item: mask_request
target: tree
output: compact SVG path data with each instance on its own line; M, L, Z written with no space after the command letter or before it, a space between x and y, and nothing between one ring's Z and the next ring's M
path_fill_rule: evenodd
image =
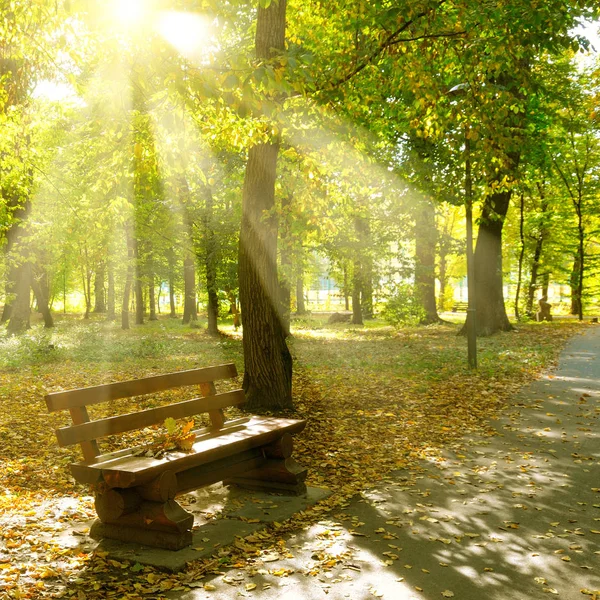
M245 366L243 388L246 394L248 409L252 411L286 409L292 408L292 358L286 343L286 335L281 316L279 286L277 271L277 219L272 213L275 202L275 187L277 160L280 142L278 136L269 135L268 122L263 123L264 139L255 143L249 150L244 182L242 204L242 222L240 232L239 261L240 300L244 332L243 339L244 361ZM256 56L258 60L267 62L275 60L284 51L287 0L269 3L268 8L261 4L258 8L256 24Z

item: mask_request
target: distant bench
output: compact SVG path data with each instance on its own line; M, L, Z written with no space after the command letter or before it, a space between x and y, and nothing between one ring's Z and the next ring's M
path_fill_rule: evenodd
M457 302L453 304L452 308L452 312L465 312L468 308L468 302Z
M85 460L70 465L73 476L79 483L92 485L95 491L95 505L99 519L92 528L91 535L96 538L104 537L175 550L191 545L194 518L174 500L177 495L221 481L255 489L269 490L290 495L299 495L306 492L306 470L292 459L292 434L301 432L307 424L304 420L251 416L226 421L222 409L243 404L245 400L243 389L217 394L214 381L238 376L234 363L173 373L134 380L47 394L46 401L49 411L69 410L74 425L55 430L60 447L80 444ZM159 457L146 456L144 445L101 455L98 445L98 439L163 423L169 416L177 420L200 414L208 413L211 426L193 431L193 444L190 451L171 451ZM87 406L192 385L199 385L202 397L130 413L90 421Z

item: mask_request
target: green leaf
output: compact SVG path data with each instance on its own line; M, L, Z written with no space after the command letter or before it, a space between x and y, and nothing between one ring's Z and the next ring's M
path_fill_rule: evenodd
M169 435L173 435L177 429L177 425L176 420L171 417L167 417L169 418L165 419L164 424L166 428Z

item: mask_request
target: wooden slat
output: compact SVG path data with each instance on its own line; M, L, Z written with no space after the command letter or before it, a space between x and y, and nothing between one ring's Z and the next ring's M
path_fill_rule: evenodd
M165 406L103 419L99 419L95 421L63 428L56 430L57 441L61 447L105 437L111 435L142 428L163 422L166 418L171 417L177 419L241 404L245 401L244 390L236 390L205 398L198 398Z
M209 417L211 421L212 427L215 429L219 429L223 427L225 422L225 417L222 409L219 410L209 411ZM217 391L213 382L201 383L200 386L201 392L204 397L208 397L216 395Z
M90 441L85 441L81 442L81 447L84 458L88 462L93 460L101 453L95 439ZM70 409L71 418L74 426L90 422L89 417L86 407L74 407Z
M49 393L45 398L49 412L67 409L79 406L86 406L121 398L125 398L167 390L178 387L205 383L237 376L236 364L230 363L206 368L183 371L144 378L59 392Z

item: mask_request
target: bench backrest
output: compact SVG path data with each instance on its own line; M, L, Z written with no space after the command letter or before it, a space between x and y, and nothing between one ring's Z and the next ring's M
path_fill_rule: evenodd
M168 417L178 419L208 412L213 430L224 426L225 420L222 408L244 404L245 399L243 390L238 390L217 394L214 381L238 376L235 364L224 364L218 366L191 370L108 384L59 392L49 393L45 398L49 412L69 410L74 425L55 430L59 445L63 447L80 443L85 461L91 461L100 454L97 439L162 423ZM90 421L87 406L114 400L158 392L189 385L199 385L202 397L156 408Z

